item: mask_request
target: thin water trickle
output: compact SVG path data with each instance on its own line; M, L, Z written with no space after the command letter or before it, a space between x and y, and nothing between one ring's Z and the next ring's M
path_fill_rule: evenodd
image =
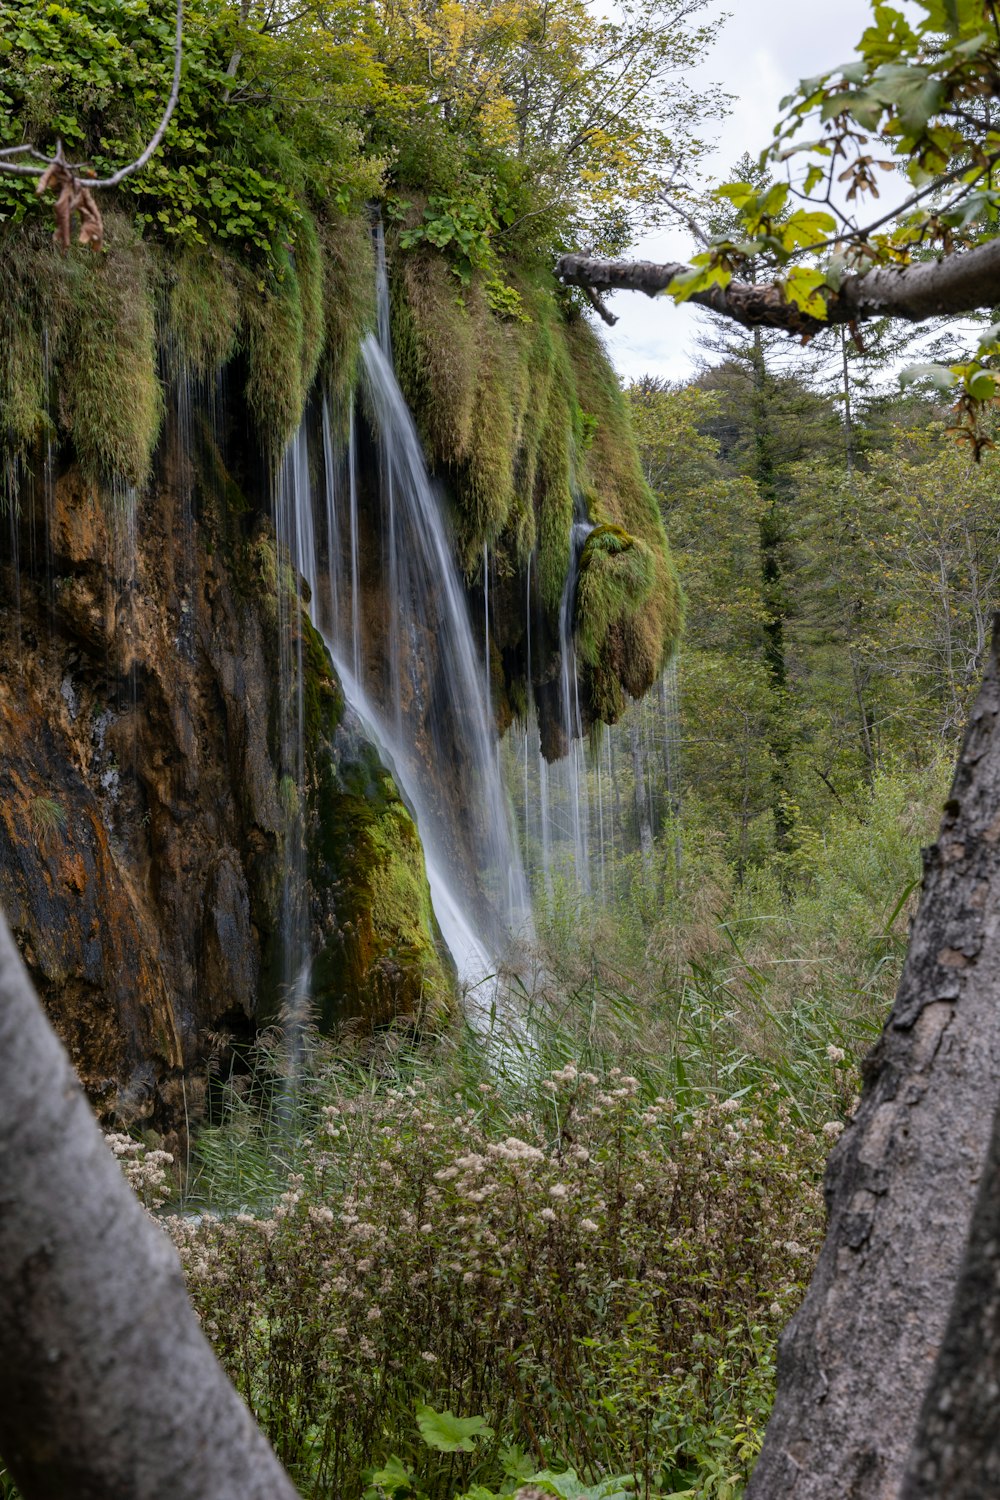
M483 551L483 591L484 613L484 698L489 713L491 705L490 661L490 618L489 595L489 552L488 543L484 542Z
M534 892L574 900L591 899L606 907L617 897L629 855L640 851L649 870L656 837L672 825L674 871L681 868L679 718L676 657L667 666L658 685L640 702L630 704L621 722L586 735L582 729L580 693L572 646L569 609L561 614L560 728L568 721L573 734L564 737L565 755L551 763L543 756L530 674L526 720L508 732L506 762L508 780L517 790L518 828ZM564 600L573 584L569 579Z
M356 413L355 399L352 392L350 407L349 428L349 456L348 460L351 592L351 662L354 679L360 682L362 673L361 660L362 645L360 616L361 600L357 457Z
M281 1017L285 1039L287 1076L283 1110L289 1121L294 1121L305 1034L310 1017L311 967L310 917L307 898L304 810L305 782L305 703L302 632L299 617L302 606L298 580L303 575L314 588L316 568L316 542L312 504L302 504L301 496L310 494L307 438L304 425L286 450L273 491L273 517L275 526L279 655L279 791L284 817L285 852L280 909L281 933ZM302 565L309 559L308 572Z

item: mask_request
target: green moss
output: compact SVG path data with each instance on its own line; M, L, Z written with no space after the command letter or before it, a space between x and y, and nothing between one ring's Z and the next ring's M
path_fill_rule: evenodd
M621 527L606 524L596 528L588 538L582 553L576 599L577 639L580 659L591 671L591 701L598 718L610 723L621 714L624 704L623 685L628 684L630 692L636 684L636 674L626 656L633 647L635 634L648 613L656 613L652 598L657 580L656 561L649 545L628 535Z
M275 252L276 272L259 270L227 249L154 246L141 240L127 217L111 211L106 216L108 250L97 255L72 247L66 256L54 252L48 232L20 225L5 230L0 243L0 440L8 456L26 457L49 421L72 442L85 475L141 486L147 477L162 418L163 402L158 373L157 313L168 370L184 363L195 375L210 375L241 353L245 356L246 395L265 449L276 462L298 424L324 356L326 378L337 394L346 395L355 377L358 344L373 315L374 293L369 229L364 219L321 221L303 209L293 246Z
M8 450L20 455L32 446L45 420L44 339L39 337L40 318L36 295L38 289L37 254L26 234L7 231L0 243L0 433Z
M570 560L570 537L573 515L570 457L571 415L568 393L562 380L553 379L537 450L534 491L537 530L538 576L543 605L554 615L558 609Z
M92 479L113 476L140 487L147 479L160 427L164 403L157 370L156 320L150 261L146 248L123 228L113 235L107 254L67 257L74 316L65 334L65 353L61 369L61 410L83 472Z
M326 335L324 307L324 267L315 220L309 212L305 210L295 239L293 272L301 313L301 340L299 348L299 390L303 407L316 377L324 347Z
M514 403L511 390L512 368L516 368L516 357L506 336L506 330L491 321L493 326L487 325L482 343L479 376L475 384L472 417L472 432L462 478L461 559L467 568L486 542L494 546L509 520L515 503L513 460L516 449Z
M330 738L339 726L343 715L345 703L343 692L324 643L304 608L299 609L299 618L303 649L304 734L307 747L313 754L323 737Z
M306 393L302 386L303 348L303 313L297 278L289 266L282 281L254 287L246 286L243 302L243 346L247 361L246 396L265 447L276 464L300 421Z
M366 219L340 219L333 225L321 223L318 228L324 278L325 345L323 360L323 375L326 386L341 407L345 407L356 378L359 347L364 334L375 323L375 269L372 236Z
M403 256L399 279L411 324L397 343L396 354L401 384L411 404L432 462L439 467L455 466L466 460L474 430L478 371L482 357L482 331L488 312L480 292L471 290L463 296L443 257L433 254Z
M310 881L322 910L312 973L312 992L321 1025L329 1026L354 1014L374 1024L401 1015L420 1017L445 1013L454 1003L455 986L436 927L417 828L374 747L343 724L344 697L323 643L303 610L302 617L306 748L309 767L307 850Z
M236 349L240 328L240 294L226 262L220 253L200 248L196 250L184 250L166 261L168 329L176 346L176 354L196 376L211 375L230 361Z

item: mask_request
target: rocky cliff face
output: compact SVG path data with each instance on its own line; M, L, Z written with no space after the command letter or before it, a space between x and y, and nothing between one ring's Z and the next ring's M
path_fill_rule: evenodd
M232 1036L243 1038L278 1014L282 1000L281 932L293 823L305 832L305 857L296 877L314 956L313 990L324 1022L358 1014L375 1021L449 1003L453 982L434 925L416 828L391 779L348 715L323 645L292 598L290 628L302 643L305 787L289 789L281 775L278 749L290 685L279 682L278 591L287 581L267 512L265 474L241 426L214 420L207 396L192 409L184 391L171 406L152 481L143 493L100 490L50 452L26 475L0 551L0 899L42 995L93 1100L103 1113L169 1130L203 1109L206 1061Z

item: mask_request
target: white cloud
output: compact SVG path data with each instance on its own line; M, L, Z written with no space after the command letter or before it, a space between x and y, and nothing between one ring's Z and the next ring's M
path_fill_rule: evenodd
M735 96L731 114L719 127L718 140L709 163L709 172L721 180L745 151L757 154L767 145L777 117L779 101L798 81L848 60L871 16L870 0L840 0L836 7L814 0L736 0L738 9L726 20L720 19L716 45L692 80L695 85L716 81ZM630 380L646 373L678 380L689 376L698 359L697 337L704 320L695 309L672 306L665 298L651 301L640 294L618 293L611 304L620 321L613 330L604 329L610 355L621 374ZM635 257L659 261L686 259L692 250L691 237L681 230L644 237L635 247Z

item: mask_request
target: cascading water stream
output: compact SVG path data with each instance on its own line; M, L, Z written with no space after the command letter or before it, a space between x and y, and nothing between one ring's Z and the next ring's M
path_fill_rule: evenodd
M529 563L525 601L528 701L526 721L508 736L506 774L516 799L521 840L536 892L544 891L550 900L563 891L572 899L593 897L605 906L614 896L623 859L638 849L648 866L654 837L671 820L674 826L674 865L680 870L679 793L679 719L676 654L664 670L656 690L628 708L622 722L588 738L582 714L574 625L575 603L582 553L592 526L578 514L572 529L569 564L558 615L559 660L558 731L564 754L551 763L545 758L534 696L531 567Z
M389 341L388 291L380 236L378 242L378 337L368 336L362 346L364 403L377 446L377 484L373 495L362 485L358 415L353 402L345 420L346 452L329 408L323 410L323 494L310 488L308 438L305 424L285 455L279 485L279 541L310 590L312 616L335 660L347 701L389 764L419 824L434 911L467 997L467 1009L473 1021L490 1022L501 1000L496 975L531 928L529 892L495 749L496 736L486 701L482 659L474 643L465 592L455 565L441 500L428 475L418 436L393 371ZM363 536L378 536L382 573L373 585ZM317 531L326 539L326 568L322 563Z

